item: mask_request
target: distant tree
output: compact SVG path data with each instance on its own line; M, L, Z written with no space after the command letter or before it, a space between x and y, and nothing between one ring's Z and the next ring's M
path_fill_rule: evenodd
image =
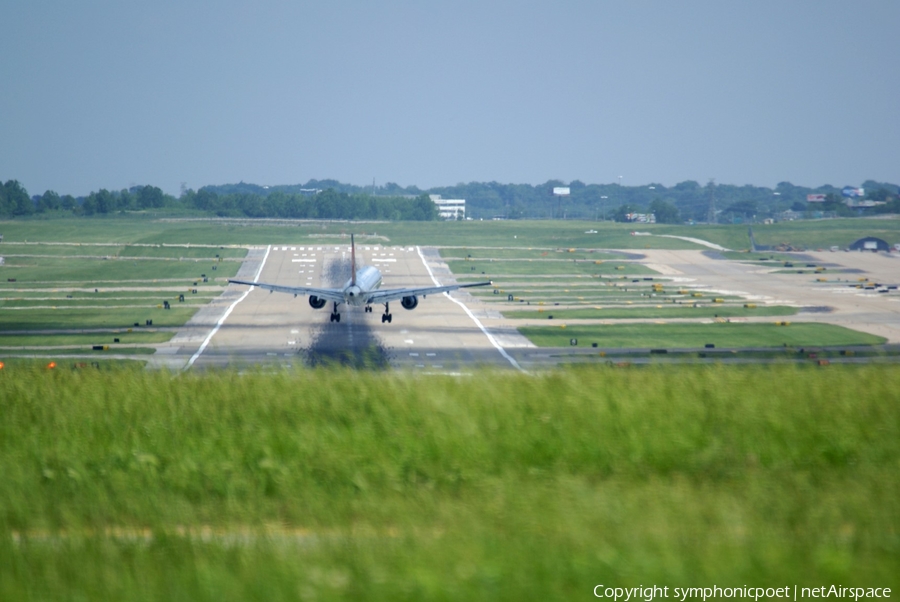
M35 206L24 187L17 180L9 180L3 186L3 197L0 201L0 214L11 216L31 215L35 210Z
M47 190L37 201L37 210L40 212L56 211L62 208L62 203L59 195L55 192L51 190Z
M684 181L675 185L673 189L680 192L697 192L701 190L701 186L698 182L691 180L687 180L689 181Z
M393 182L388 182L381 187L383 192L389 195L400 195L404 194L404 188Z
M416 221L433 221L439 217L439 212L436 205L427 194L417 196L412 205L412 210L408 219Z
M89 194L85 199L82 205L84 215L103 214L110 213L116 209L116 197L106 189L100 189L100 190Z
M136 196L127 189L121 189L116 196L116 210L123 211L134 210L136 207Z
M164 194L160 188L148 185L147 186L139 187L136 193L138 208L143 209L159 208L163 207L165 203Z
M745 217L752 217L758 213L758 203L754 200L744 200L733 203L724 209L724 213L731 213L737 215L741 215Z
M659 223L671 224L680 223L681 221L678 209L672 204L664 200L655 200L650 203L649 211L655 215L656 222Z
M195 207L196 203L196 192L192 189L188 188L184 188L181 192L179 197L178 202L182 207L190 209Z
M889 191L885 188L879 188L868 193L867 192L866 198L870 200L881 202L885 202L889 200L891 195Z
M825 199L822 205L823 210L828 211L835 211L842 207L846 207L841 198L837 194L833 193L829 193L825 195Z
M218 209L219 201L219 196L214 192L205 187L196 192L192 200L195 207L200 210L214 212Z

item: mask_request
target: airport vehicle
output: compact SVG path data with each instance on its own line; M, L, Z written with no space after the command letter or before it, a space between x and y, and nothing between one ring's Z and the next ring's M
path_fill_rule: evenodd
M322 309L330 300L334 304L330 318L330 322L340 322L339 305L344 304L352 306L364 306L365 313L372 313L372 304L384 304L385 310L381 318L382 322L392 323L389 303L399 299L403 309L412 310L418 306L418 298L431 294L444 293L462 288L491 285L491 281L431 287L380 289L382 278L381 271L372 266L365 266L357 269L354 238L351 234L351 277L342 288L321 288L300 286L296 287L240 280L229 279L229 283L248 285L266 290L296 295L309 295L309 305L315 309Z

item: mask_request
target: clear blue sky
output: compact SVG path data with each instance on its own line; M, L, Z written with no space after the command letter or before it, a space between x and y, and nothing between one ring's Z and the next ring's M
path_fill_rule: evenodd
M424 188L477 180L538 184L552 178L592 183L673 184L687 179L770 186L785 180L804 186L859 184L866 179L900 182L900 3L895 0L672 0L322 2L7 0L0 4L0 179L18 179L34 195L49 189L73 195L150 183L176 194L184 181L188 187L244 181L262 184L290 184L328 177L355 184L395 182Z

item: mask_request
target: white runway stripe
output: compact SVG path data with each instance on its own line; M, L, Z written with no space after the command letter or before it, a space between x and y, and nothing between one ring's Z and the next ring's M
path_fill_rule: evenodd
M227 309L203 342L198 350L188 361L184 369L188 370L204 351L213 337L238 303L244 300L254 287L251 287L233 303ZM270 244L253 279L253 282L258 282L259 277L266 262L272 248Z
M451 296L445 292L444 295L454 303L460 306L475 323L487 337L489 341L513 367L523 372L526 372L518 363L514 358L510 356L495 338L477 318L473 314L466 305ZM435 277L423 254L417 245L416 249L429 275L436 286L442 286Z

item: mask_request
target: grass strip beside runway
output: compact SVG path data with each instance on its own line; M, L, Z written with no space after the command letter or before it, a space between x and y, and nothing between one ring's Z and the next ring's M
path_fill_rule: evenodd
M131 308L106 308L99 306L88 308L79 307L71 308L12 310L0 311L0 333L7 331L74 329L113 329L144 328L147 320L152 320L153 326L160 327L181 326L200 309L199 305L192 304L187 306L173 302L170 310L154 307L139 306Z
M597 263L590 261L550 261L538 259L518 261L514 260L492 262L484 260L474 261L451 260L447 262L449 269L459 277L475 275L483 275L489 278L495 278L515 276L551 275L555 276L566 275L618 275L623 273L631 275L655 275L655 271L641 264L635 263L608 261Z
M47 347L77 345L97 345L106 344L115 346L115 339L119 339L119 344L145 344L162 343L171 339L175 335L175 330L165 331L153 330L151 326L150 327L132 328L132 332L127 332L127 329L117 330L113 329L99 332L81 333L19 334L6 334L0 331L0 347L15 347L36 346ZM0 354L4 353L0 349Z
M900 457L900 373L895 366L763 367L696 366L673 368L564 370L538 376L491 372L459 377L321 370L277 373L3 370L0 383L0 599L185 600L339 600L559 600L588 599L596 583L669 585L811 583L898 587L900 487L896 472Z
M594 343L603 348L703 348L707 343L724 348L770 347L809 347L875 345L884 344L885 338L834 325L815 323L791 323L787 326L761 323L712 323L648 324L644 323L634 324L555 325L528 327L519 327L519 331L536 345L543 347L557 347L570 346L571 339L577 339L579 346L589 346Z
M785 316L797 314L798 308L783 306L764 306L750 308L734 305L724 305L707 303L701 307L688 307L671 304L663 305L659 308L647 307L624 308L620 307L606 308L562 309L551 307L535 310L512 310L502 311L504 317L512 319L546 319L552 315L554 319L660 319L753 317L758 316Z

